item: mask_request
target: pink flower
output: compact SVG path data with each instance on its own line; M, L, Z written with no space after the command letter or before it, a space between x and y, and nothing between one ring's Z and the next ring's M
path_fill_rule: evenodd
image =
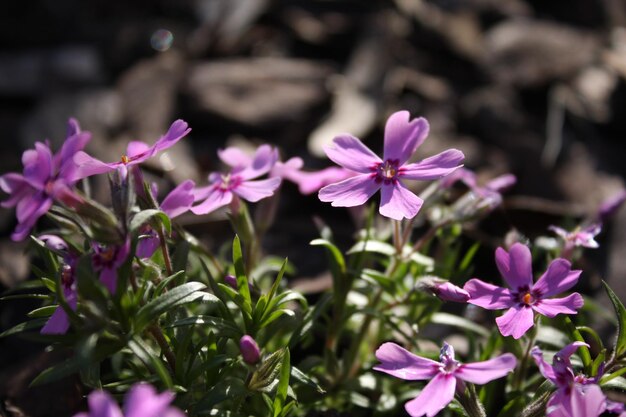
M91 136L89 132L81 132L78 124L74 119L70 119L68 129L68 135L61 149L57 154L53 155L48 143L37 142L34 149L27 150L23 153L22 162L24 166L23 175L18 173L10 173L0 176L0 188L10 195L9 199L2 202L2 207L16 207L16 213L18 224L11 238L15 241L23 240L34 226L39 218L49 210L55 200L67 202L79 200L71 190L76 181L74 177L77 168L73 160L75 154L84 148Z
M121 411L118 405L112 397L106 391L94 391L88 396L89 412L78 413L73 417L185 417L185 414L175 407L169 407L174 398L174 394L170 392L165 392L158 394L153 386L143 383L139 383L134 385L125 397L124 412Z
M405 404L405 409L411 417L434 416L451 402L456 391L462 393L465 388L464 381L477 384L485 384L493 380L503 377L514 369L517 361L514 355L507 353L487 361L463 364L455 360L454 349L445 342L441 350L439 362L418 356L410 352L396 344L388 342L380 346L376 352L376 357L382 363L374 367L374 369L405 380L422 380L431 379L418 396Z
M92 264L95 271L99 272L99 279L107 288L111 294L115 294L117 286L117 269L125 263L130 253L130 241L128 238L123 245L112 245L106 246L98 244L93 245L94 253L92 257Z
M562 228L552 225L548 229L552 231L564 240L565 244L565 250L569 250L579 246L589 248L598 248L599 246L598 242L593 238L601 232L601 224L592 224L582 229L578 228L571 232L569 232Z
M229 148L219 153L220 158L230 165L234 167L229 174L214 173L210 174L208 186L198 188L193 191L196 201L204 200L203 202L190 208L194 214L206 214L231 203L236 196L251 202L255 202L271 196L281 183L281 178L271 178L263 180L252 180L267 174L271 170L278 158L278 151L268 145L262 145L257 150L252 161L247 156L243 159L236 159L244 154L240 151L235 152L231 151L237 148ZM234 159L229 159L230 155L235 155Z
M575 342L566 346L554 355L553 365L548 364L544 359L541 350L535 346L532 351L532 355L542 375L556 385L556 392L551 396L547 406L547 417L596 417L603 413L607 407L606 398L597 384L592 380L581 374L575 376L570 358L579 347L588 345L582 342Z
M43 235L38 238L43 241L48 248L63 255L63 262L61 265L61 281L64 298L71 309L76 310L78 297L75 278L78 257L69 251L67 243L59 237L54 235ZM65 311L61 306L57 306L54 312L40 331L41 334L64 334L68 331L70 324L69 319Z
M159 208L172 219L188 211L194 202L193 188L195 187L195 183L191 180L186 180L173 189L163 200ZM156 232L148 225L142 229L142 236L138 242L136 252L136 256L140 258L148 258L152 256L161 243ZM157 191L153 188L152 193L155 200Z
M534 312L552 318L559 314L577 314L577 310L584 304L581 294L575 293L563 298L548 298L570 289L575 285L582 271L578 270L571 270L571 265L569 261L559 258L550 263L545 273L533 285L532 263L531 254L528 247L519 243L515 243L508 252L501 248L496 249L496 264L501 274L511 289L495 286L475 278L470 280L465 284L464 288L470 295L469 303L491 310L498 310L508 308L507 313L495 319L502 335L507 336L511 335L516 339L524 335L529 328L533 326Z
M319 191L320 201L328 202L337 207L350 207L362 205L377 191L381 189L380 215L394 219L413 218L418 212L424 201L407 189L402 180L433 180L441 178L459 168L464 156L460 150L450 149L416 163L406 163L427 137L429 126L424 118L409 120L410 114L405 110L391 115L387 122L385 130L384 153L382 160L358 139L348 134L340 135L334 138L334 146L325 148L327 156L334 162L346 169L359 173L359 175L326 186Z
M106 163L92 157L86 153L81 151L75 155L74 160L79 167L74 178L76 180L88 177L93 175L105 173L118 169L125 173L128 167L139 164L154 156L161 151L170 148L191 131L186 122L180 119L173 122L167 133L163 136L152 146L140 141L131 141L127 147L127 154L122 156L119 162Z
M609 220L616 213L617 213L626 200L626 190L623 190L618 193L612 196L606 200L602 203L598 210L597 217L599 222L603 223Z

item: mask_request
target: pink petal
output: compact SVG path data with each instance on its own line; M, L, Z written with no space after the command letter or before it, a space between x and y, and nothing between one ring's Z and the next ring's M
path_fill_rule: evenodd
M247 166L251 164L254 159L236 147L229 147L227 148L218 150L218 157L226 164L233 168L242 168Z
M462 167L455 170L441 179L440 186L444 188L449 188L454 185L458 181L462 181L467 187L472 188L476 187L476 174L470 170Z
M331 202L334 207L352 207L362 205L382 186L368 174L366 175L358 175L340 182L328 185L320 189L318 196L321 201L326 202Z
M381 190L381 198L379 212L382 215L397 220L401 220L404 218L413 218L419 211L424 201L406 188L402 182L397 181L391 185L383 184Z
M432 417L436 415L453 400L456 386L456 378L451 374L438 374L424 387L419 396L405 404L405 409L411 417L419 417L423 416Z
M400 168L399 176L404 179L423 180L436 180L452 173L460 167L465 155L461 151L454 149L450 149L425 159L419 162L405 165Z
M10 194L10 198L1 203L1 207L12 207L18 204L21 199L26 197L29 194L37 193L37 190L30 186L21 174L15 173L8 173L0 176L0 189L6 193Z
M533 358L539 369L541 374L547 379L551 381L556 384L557 380L554 368L549 364L545 360L542 352L540 348L536 346L534 346L531 352Z
M391 115L387 121L385 128L384 147L384 160L398 160L400 165L404 164L408 160L427 137L429 130L428 122L423 118L418 118L410 121L410 113L407 111L400 111Z
M581 308L584 304L584 298L578 293L574 293L564 298L560 298L542 299L532 305L532 309L547 317L552 318L559 314L577 314L577 310Z
M132 159L139 158L144 155L148 155L152 156L155 153L151 147L147 143L140 141L130 141L127 146L127 152L126 156Z
M69 328L70 325L68 317L65 311L61 306L58 306L50 317L46 323L42 328L40 332L42 334L65 334Z
M166 391L160 394L156 392L155 388L148 384L140 383L134 385L126 396L124 407L124 417L161 417L163 412L166 410L174 398L174 394Z
M189 209L195 214L207 214L229 204L232 200L233 196L232 192L213 187L213 189L207 196L204 202L196 206L193 206Z
M111 294L115 294L117 285L117 273L116 269L109 267L105 267L100 273L99 278L101 282L105 285Z
M463 364L455 371L455 376L469 382L481 385L502 377L508 374L516 367L517 361L516 357L512 353L507 353L487 361Z
M276 177L263 180L249 181L245 181L233 189L233 192L245 200L252 202L256 202L262 199L272 196L281 183L281 179Z
M497 310L512 307L515 303L513 297L509 289L489 284L478 279L475 278L468 281L464 286L464 290L468 292L470 296L469 303L491 310Z
M408 380L421 380L428 379L439 373L440 363L433 360L421 357L414 354L394 343L388 342L381 345L375 353L376 357L381 363L372 369L380 371L401 379Z
M484 187L488 189L494 191L501 191L514 185L517 181L516 176L511 174L504 174L493 179L488 182Z
M16 212L19 223L11 237L12 240L17 241L23 240L34 226L39 218L48 212L53 203L52 199L42 194L40 194L29 199L24 199L20 201L17 206Z
M569 232L562 228L554 225L550 225L547 229L553 232L564 240L568 238Z
M156 233L152 232L150 236L144 237L138 240L136 250L136 256L141 259L150 258L156 251L160 245L160 240Z
M77 164L77 168L72 179L74 181L76 181L90 176L109 172L115 169L123 163L120 162L110 163L105 163L92 157L83 151L79 151L74 156L73 160Z
M580 270L571 270L571 263L564 259L559 258L552 261L549 265L546 271L534 285L532 289L539 292L542 298L548 297L559 294L573 287L577 282L582 271Z
M47 182L53 175L53 157L50 148L45 144L36 141L35 146L35 150L25 151L22 158L25 159L23 174L26 181L34 187L41 189L45 186Z
M548 403L547 412L548 417L598 417L603 413L606 407L606 398L597 384L585 385L575 384L572 388L566 391L562 389L558 390Z
M533 283L532 268L532 260L530 251L528 247L519 243L515 243L510 249L508 253L502 248L497 248L495 258L498 269L510 287L515 290L522 288L531 288Z
M383 161L357 138L347 134L337 136L333 140L333 145L324 147L326 154L332 161L341 166L352 171L370 174L374 172L373 169L377 167Z
M269 172L275 164L278 159L278 150L268 145L261 145L257 150L251 163L245 168L237 173L242 179L247 180L257 178Z
M107 393L103 391L94 391L88 395L89 412L89 417L124 417L115 400Z
M569 361L569 359L580 347L585 346L588 348L590 347L588 343L576 341L569 344L564 347L559 351L557 352L556 356L558 356L561 358Z
M534 319L533 309L523 306L515 305L508 310L505 314L495 319L502 336L513 336L514 339L518 339L525 334L527 330L533 326L533 317Z
M166 213L170 218L174 218L189 210L194 201L194 195L192 192L196 184L191 180L186 180L173 189L163 200L160 206L162 211Z
M180 119L179 119L172 123L166 134L161 137L154 145L155 153L162 150L166 149L172 146L189 133L191 130L186 122Z

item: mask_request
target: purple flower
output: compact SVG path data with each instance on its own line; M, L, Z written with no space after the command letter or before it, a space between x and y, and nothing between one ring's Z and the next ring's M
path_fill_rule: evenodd
M96 272L99 272L99 279L107 288L111 294L115 294L117 285L117 269L125 263L130 253L130 241L128 238L123 245L113 245L105 246L98 244L93 244L94 253L92 257L92 264Z
M16 213L18 224L11 238L15 241L23 240L34 226L38 219L48 211L56 199L70 204L80 199L71 190L76 181L74 177L77 168L73 160L74 155L85 147L91 136L89 132L81 132L78 123L73 119L69 120L68 135L60 151L53 155L48 143L37 142L34 149L27 150L23 153L22 162L24 166L23 174L15 173L10 173L0 176L0 188L5 192L10 195L9 199L2 202L2 207L16 207Z
M105 173L118 169L125 173L128 167L139 164L154 156L161 151L170 148L191 131L186 122L180 119L173 122L167 133L155 142L152 146L140 141L131 141L127 147L127 154L122 156L119 162L106 163L92 157L86 153L81 151L75 155L74 160L79 167L75 175L75 179L82 179L93 175Z
M242 356L245 362L252 365L257 363L260 359L260 350L258 345L252 337L248 335L244 335L240 340L239 345Z
M384 153L382 160L358 139L348 134L340 135L334 138L334 146L325 148L326 155L334 162L346 169L359 173L359 175L326 186L319 191L320 201L328 202L337 207L350 207L362 205L377 191L381 189L381 199L379 211L381 215L397 220L415 217L424 201L406 188L402 180L433 180L441 178L459 168L464 156L460 150L450 149L416 163L406 163L426 138L429 128L427 120L420 118L409 121L410 115L406 110L392 114L388 119L385 130Z
M206 214L231 203L234 199L239 197L252 203L271 196L281 183L281 178L270 178L263 180L252 180L266 174L271 170L278 158L278 151L268 145L262 145L257 150L253 159L233 159L226 163L234 167L229 174L214 173L210 174L208 186L198 188L193 191L196 201L205 200L196 206L191 207L191 211L196 214ZM220 158L227 161L234 148L229 148L219 154ZM243 153L239 151L236 155L240 157Z
M556 391L550 398L547 405L547 417L597 417L606 410L606 398L597 384L591 379L581 374L575 375L571 364L570 358L579 347L588 345L582 342L575 342L566 346L554 355L553 365L548 364L544 359L541 350L535 346L532 351L532 355L542 375L556 385Z
M172 219L188 211L194 202L193 188L195 187L195 183L191 180L186 180L173 189L164 199L159 208ZM138 242L136 252L136 256L140 258L150 258L160 245L160 241L157 233L147 224L142 230L142 236ZM153 189L152 192L154 198L156 199L157 190Z
M593 238L601 232L601 224L592 224L582 229L578 228L571 232L569 232L562 228L552 225L548 229L552 231L564 240L565 244L564 250L570 250L575 247L598 248L599 246L598 242Z
M178 409L169 405L174 400L174 394L168 391L158 394L153 386L143 383L139 383L134 385L125 397L124 409L123 413L113 398L106 391L94 391L88 396L89 412L78 413L73 417L185 417L185 414Z
M499 287L482 281L475 278L470 280L465 284L464 288L470 295L469 303L477 305L490 310L498 310L508 308L507 313L495 319L502 335L507 336L511 335L516 339L524 335L529 328L533 326L534 312L552 318L559 314L576 314L578 309L584 304L581 294L575 293L563 298L548 298L570 289L575 285L582 271L578 270L571 270L571 265L569 261L559 258L550 263L545 273L533 285L532 263L531 254L528 247L519 243L515 243L508 252L501 248L497 249L495 255L496 264L501 274L511 289Z
M76 310L78 297L75 279L76 265L78 257L69 251L67 243L59 237L54 235L43 235L38 238L43 241L47 247L63 255L63 261L60 272L64 298L71 309ZM54 312L40 331L41 334L65 334L69 328L70 324L67 314L61 306L57 306Z
M410 352L396 344L388 342L380 346L376 352L376 358L382 363L372 368L404 380L421 380L432 379L421 392L419 396L405 404L405 409L411 417L428 416L434 416L453 400L455 392L463 393L465 387L464 381L477 384L485 384L493 380L503 377L514 369L517 361L514 355L507 353L487 361L463 364L455 360L454 349L445 342L441 350L439 362L418 356Z
M626 200L626 190L622 190L622 191L604 201L598 210L597 216L599 221L603 223L607 221L619 210Z

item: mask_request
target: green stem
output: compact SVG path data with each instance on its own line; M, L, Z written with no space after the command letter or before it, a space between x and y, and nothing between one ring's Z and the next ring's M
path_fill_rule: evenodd
M539 323L539 315L536 315L534 322L534 326L530 332L531 332L525 352L520 362L519 371L516 375L514 383L514 387L516 390L520 390L525 378L526 373L531 350L535 343L538 331Z
M484 407L480 401L477 395L475 388L473 384L468 384L466 392L462 395L458 396L459 401L467 413L469 417L486 417L486 413Z
M155 324L149 327L149 331L161 349L172 371L172 374L175 375L176 369L176 361L175 356L172 351L162 331L158 325Z
M166 271L169 277L173 274L171 260L167 246L167 242L165 238L165 234L163 232L163 226L161 225L157 228L157 232L159 236L160 244L164 260Z

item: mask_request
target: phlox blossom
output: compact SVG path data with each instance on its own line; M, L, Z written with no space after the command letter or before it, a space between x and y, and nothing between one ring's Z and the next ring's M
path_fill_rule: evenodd
M334 138L333 145L325 148L325 152L330 159L342 167L359 175L326 186L319 191L320 200L339 207L351 207L363 205L376 191L381 190L381 198L379 210L381 215L397 220L415 217L424 202L404 185L404 180L434 180L442 178L459 168L464 156L460 150L450 149L416 163L407 163L417 149L425 140L430 127L424 118L411 119L408 111L399 111L390 116L385 126L384 149L382 160L357 138L348 134L343 134Z

